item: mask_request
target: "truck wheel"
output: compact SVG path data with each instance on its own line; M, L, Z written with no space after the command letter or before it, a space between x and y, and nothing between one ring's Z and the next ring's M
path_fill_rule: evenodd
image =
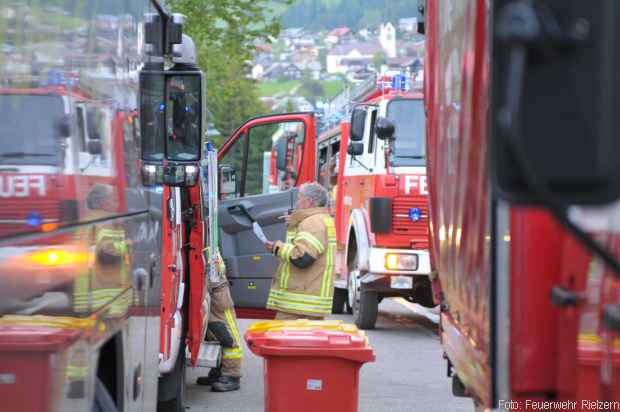
M416 288L414 293L413 300L417 303L427 308L432 308L436 306L434 302L432 288L430 282L424 282L420 287Z
M92 412L117 412L117 409L113 399L105 386L97 376L95 384L95 393L94 400L92 408Z
M456 373L452 376L452 390L453 396L458 397L469 397L469 395L465 386Z
M355 322L356 326L361 329L374 329L378 314L378 295L376 291L365 291L362 286L356 306L355 304L353 308Z
M338 288L334 288L333 298L332 313L335 314L342 314L347 300L347 291L343 289Z
M160 377L158 388L158 393L159 399L157 409L158 412L185 412L185 387L186 389L185 378L186 372L185 345L181 345L174 369L171 372Z
M359 280L364 272L359 271L358 262L357 249L353 260L349 261L348 270L349 268L348 279L348 300L351 306L355 324L359 329L373 329L376 323L378 312L378 295L376 291L371 291L367 290L361 285Z

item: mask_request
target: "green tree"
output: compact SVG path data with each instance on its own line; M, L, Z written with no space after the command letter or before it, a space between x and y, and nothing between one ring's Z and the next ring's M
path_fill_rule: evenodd
M382 51L378 51L380 52L375 53L372 59L372 63L375 69L375 70L380 71L382 64L383 66L386 62L386 56L384 52Z
M278 36L281 28L279 17L270 11L274 3L289 5L293 0L282 0L275 2L271 0L170 0L168 4L174 12L183 13L186 17L184 31L193 38L197 48L198 64L205 73L207 84L207 104L212 117L209 121L213 123L222 136L221 140L225 139L248 118L263 112L265 108L260 102L256 83L248 77L246 62L251 59L257 43L269 43ZM215 141L219 146L222 141Z
M305 77L302 81L300 89L300 94L311 102L315 106L318 99L324 98L326 94L325 89L322 83L309 77Z

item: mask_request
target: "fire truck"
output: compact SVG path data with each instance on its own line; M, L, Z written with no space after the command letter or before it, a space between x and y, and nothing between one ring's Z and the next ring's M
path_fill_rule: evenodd
M426 32L425 86L430 206L431 253L439 277L434 290L441 303L440 335L455 395L472 397L478 410L615 410L620 406L618 277L618 180L617 117L610 114L617 108L617 59L618 11L614 2L601 2L595 7L580 1L529 1L442 0L421 2L420 28Z
M86 7L59 7L53 1L32 5L2 5L3 37L11 46L5 48L7 63L0 69L2 121L0 143L0 392L9 411L139 410L184 411L185 366L217 360L217 352L201 356L209 308L206 276L218 267L213 254L205 255L203 249L214 250L214 204L207 213L207 199L217 199L217 162L214 150L202 147L205 108L202 75L197 69L175 63L179 45L183 51L182 19L168 14L157 1L133 2L134 15L115 15L112 26L100 26L93 11L119 13L112 2L90 1ZM145 44L153 47L144 55Z
M315 116L311 113L291 113L262 116L250 120L236 130L224 144L219 153L221 173L226 176L219 211L222 252L226 260L231 289L239 314L245 317L271 316L263 310L278 260L267 252L252 231L252 222L257 221L270 239L284 239L287 224L280 218L294 208L298 186L306 182L318 180L330 191L330 207L336 219L338 244L337 270L333 311L341 314L346 306L354 314L357 325L364 328L373 328L377 318L379 301L386 296L401 296L427 306L434 306L429 277L430 263L428 250L427 207L428 191L425 168L424 118L421 92L410 91L412 81L403 76L374 78L359 86L345 101L354 101L351 122L344 122L317 137ZM381 118L393 129L391 134L379 135L374 129Z
M348 100L352 101L351 120L342 122L318 137L317 178L330 192L332 210L336 220L338 253L334 299L334 311L340 314L345 306L353 312L356 324L363 328L373 328L377 319L378 303L385 297L400 296L429 307L433 305L429 276L431 271L428 249L428 191L425 154L425 123L422 94L411 90L411 79L400 74L392 77L382 76L370 79L353 90ZM382 131L387 127L388 133Z

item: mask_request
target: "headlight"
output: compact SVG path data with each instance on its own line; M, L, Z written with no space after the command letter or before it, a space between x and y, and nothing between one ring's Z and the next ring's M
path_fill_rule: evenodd
M386 269L391 270L409 270L407 271L417 270L418 266L418 256L415 254L409 254L387 253L385 259L385 265Z

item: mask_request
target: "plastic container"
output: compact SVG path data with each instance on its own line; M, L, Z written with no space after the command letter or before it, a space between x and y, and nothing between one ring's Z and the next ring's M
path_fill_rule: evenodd
M359 387L359 369L364 363L374 361L375 357L373 349L369 345L365 334L352 325L331 321L276 321L267 326L265 321L254 325L245 333L246 342L253 353L264 358L265 412L308 412L323 411L356 412L358 407Z

